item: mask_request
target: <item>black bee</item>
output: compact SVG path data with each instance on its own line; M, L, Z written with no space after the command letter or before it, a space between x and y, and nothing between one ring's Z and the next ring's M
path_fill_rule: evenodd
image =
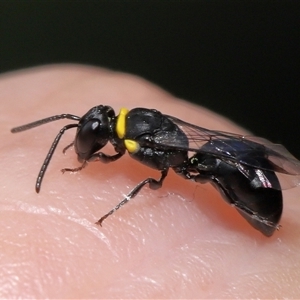
M63 127L54 140L40 170L36 183L36 192L40 191L42 180L51 158L60 139L65 131L72 128L78 128L73 142L64 149L65 152L70 146L74 146L79 162L83 163L79 168L61 170L73 172L78 171L85 167L88 162L99 161L106 163L112 162L120 158L127 152L133 158L141 163L160 171L162 176L157 180L150 177L141 182L114 208L100 219L97 223L101 225L106 218L138 194L143 187L148 184L151 189L159 189L167 175L170 168L183 178L202 183L209 182L219 190L226 201L237 209L240 214L256 229L265 235L270 236L278 229L283 207L282 189L299 185L300 162L294 157L281 145L274 144L265 139L206 129L186 122L153 109L137 108L130 110L122 108L118 116L110 106L99 105L92 108L82 117L69 114L57 115L15 128L10 131L14 133L26 130L54 121L62 119L69 119L77 122ZM109 141L114 147L116 154L111 156L100 151Z

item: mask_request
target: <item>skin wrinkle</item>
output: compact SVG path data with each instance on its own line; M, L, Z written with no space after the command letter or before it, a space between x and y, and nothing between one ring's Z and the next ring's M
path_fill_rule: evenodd
M281 223L284 227L271 238L266 238L249 226L237 212L224 202L219 194L209 185L199 185L184 180L171 171L161 189L155 192L146 187L141 193L103 223L103 228L93 224L139 182L148 176L159 177L158 172L143 166L126 155L118 161L111 164L91 163L80 173L60 175L60 168L79 166L73 148L64 155L60 151L74 139L75 130L68 132L60 142L47 171L40 195L35 194L34 185L39 169L53 140L60 128L72 121L60 121L21 133L12 135L9 131L12 127L59 113L71 113L81 116L94 105L103 104L112 106L116 112L122 107L150 107L203 127L238 133L246 132L229 121L207 110L179 100L157 87L138 77L91 67L72 65L53 65L0 75L0 96L2 108L1 125L2 142L0 149L2 158L0 213L0 262L1 266L0 297L5 298L175 298L296 298L300 286L299 266L292 263L299 261L300 225L299 188L284 191L284 210Z

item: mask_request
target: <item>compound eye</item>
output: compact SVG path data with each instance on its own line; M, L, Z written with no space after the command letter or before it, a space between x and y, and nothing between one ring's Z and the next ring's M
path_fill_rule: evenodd
M104 136L105 134L105 129L102 135L102 132L101 123L97 120L93 119L88 121L81 127L79 127L79 129L77 133L75 144L75 149L77 153L80 158L85 159L87 158L93 153L101 148L97 142L100 137L100 141L103 134Z

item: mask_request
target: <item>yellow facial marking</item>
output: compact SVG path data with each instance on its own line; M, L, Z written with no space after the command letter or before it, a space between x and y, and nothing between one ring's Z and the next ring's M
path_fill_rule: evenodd
M128 114L129 110L125 108L121 108L120 112L117 118L116 129L117 134L120 139L124 138L126 130L126 115Z
M129 153L133 153L137 152L140 148L139 142L138 144L136 141L132 140L126 139L124 142L126 148Z

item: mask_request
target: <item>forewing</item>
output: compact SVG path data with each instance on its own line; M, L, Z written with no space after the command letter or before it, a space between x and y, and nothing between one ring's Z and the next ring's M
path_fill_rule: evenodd
M176 140L170 140L167 133L164 138L159 141L159 146L168 149L179 149L199 153L203 152L227 161L231 161L235 163L261 169L261 166L248 163L241 158L252 151L262 151L271 164L272 168L265 168L265 170L274 171L278 174L283 189L293 187L299 185L300 181L300 163L283 145L275 144L265 139L252 136L245 136L237 134L220 131L211 130L188 123L174 117L165 115L166 117L176 124L185 134L188 138L189 144L188 148L182 148L182 141ZM224 147L213 146L215 141L218 141L218 144L223 143ZM201 148L209 143L211 147L204 147L205 150ZM231 149L227 153L224 149ZM234 141L236 141L237 148L235 145Z

